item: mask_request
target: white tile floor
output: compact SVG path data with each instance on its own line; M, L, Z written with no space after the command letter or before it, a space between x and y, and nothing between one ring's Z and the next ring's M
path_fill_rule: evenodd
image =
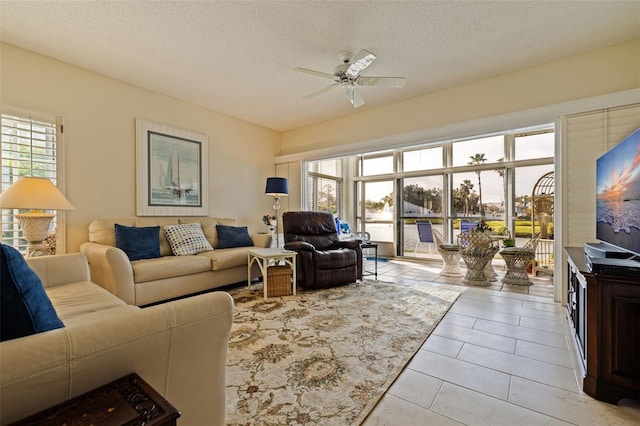
M571 332L562 306L552 301L552 282L546 278L535 280L534 285L527 288L505 285L500 291L500 283L489 288L459 287L464 291L396 381L364 422L365 426L380 425L399 426L422 425L640 425L640 401L624 400L617 406L595 400L581 391L581 371L577 363ZM438 276L439 266L422 263L392 260L378 263L379 280L402 283L416 280L458 283Z

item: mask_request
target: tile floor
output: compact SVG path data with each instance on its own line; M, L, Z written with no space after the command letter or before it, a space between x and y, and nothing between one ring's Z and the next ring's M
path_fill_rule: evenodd
M364 422L364 426L383 425L394 426L431 425L640 425L640 401L624 400L617 406L598 401L581 392L581 371L578 365L572 338L563 307L552 300L553 284L549 278L536 279L533 286L526 288L497 284L487 288L463 286L459 281L440 277L438 265L400 260L389 260L378 264L378 280L402 283L417 280L443 282L463 287L464 291L396 381Z

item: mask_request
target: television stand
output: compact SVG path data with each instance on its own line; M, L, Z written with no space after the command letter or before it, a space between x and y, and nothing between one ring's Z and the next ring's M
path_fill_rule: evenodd
M588 270L585 260L585 252L583 247L566 247L565 251L568 259L568 316L574 329L585 368L585 376L583 382L583 391L596 399L615 404L622 398L634 398L640 400L640 321L640 275L631 276L593 273Z

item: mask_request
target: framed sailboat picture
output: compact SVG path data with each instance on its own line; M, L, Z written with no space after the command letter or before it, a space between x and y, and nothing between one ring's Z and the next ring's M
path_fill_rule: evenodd
M207 165L208 153L208 137L200 133L174 128L158 123L136 119L136 180L137 216L208 216L208 169Z

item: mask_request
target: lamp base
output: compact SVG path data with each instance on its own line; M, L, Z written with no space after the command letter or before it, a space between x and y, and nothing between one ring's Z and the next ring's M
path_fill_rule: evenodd
M30 242L27 248L27 252L26 257L30 257L45 256L49 255L49 253L43 242L37 243L32 243Z
M47 252L43 242L48 236L51 221L55 215L39 211L31 211L26 213L17 214L16 217L23 232L24 237L28 242L27 256L29 257L46 255Z

